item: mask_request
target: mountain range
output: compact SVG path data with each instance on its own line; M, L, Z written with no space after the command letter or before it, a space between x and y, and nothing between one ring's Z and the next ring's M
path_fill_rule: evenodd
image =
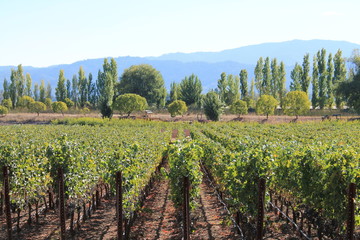
M132 65L141 64L149 64L160 71L165 81L166 88L169 88L171 81L180 82L184 77L193 73L197 75L202 82L205 91L215 88L222 72L230 74L238 75L241 69L247 69L249 76L249 81L253 78L253 74L256 63L259 57L264 57L277 58L278 62L283 61L286 66L288 85L290 81L290 72L297 61L301 65L304 54L309 53L311 57L320 49L325 48L327 52L335 54L339 48L341 49L345 58L350 57L354 49L360 49L360 45L344 41L320 40L294 40L284 42L253 45L232 49L216 52L175 53L164 54L158 57L132 57L128 56L114 58L117 62L119 75L127 68ZM28 66L23 66L25 73L30 73L34 82L40 83L41 80L48 82L55 88L57 81L60 69L64 70L66 78L71 79L73 75L78 73L79 67L82 66L87 74L92 73L95 80L96 79L98 70L102 68L103 58L99 59L92 59L79 61L71 64L65 64L39 68ZM16 68L16 66L0 66L0 79L10 79L11 68ZM0 88L2 88L2 80L1 84Z

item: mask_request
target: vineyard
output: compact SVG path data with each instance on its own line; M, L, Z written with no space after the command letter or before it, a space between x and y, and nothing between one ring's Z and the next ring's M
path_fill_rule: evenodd
M358 195L352 197L349 188L360 185L360 127L358 123L336 122L274 125L239 123L216 123L198 124L151 122L145 121L80 119L55 122L51 125L23 125L1 126L0 137L1 194L0 207L1 239L30 239L28 232L40 224L41 229L48 229L45 239L81 239L80 234L96 216L103 219L107 216L112 228L120 227L122 232L107 236L103 229L96 239L140 239L153 227L150 223L156 218L162 219L161 223L172 222L166 229L171 233L163 236L158 228L150 239L181 239L185 233L184 239L352 239L360 237L360 215L358 203L360 199ZM354 211L348 208L355 202ZM214 217L218 221L209 221ZM159 212L165 213L158 217Z

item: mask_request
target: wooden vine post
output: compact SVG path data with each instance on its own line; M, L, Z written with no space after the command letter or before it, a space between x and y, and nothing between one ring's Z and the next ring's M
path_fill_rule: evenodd
M259 180L258 187L258 207L257 226L257 234L256 239L259 240L263 239L263 228L264 210L265 191L265 186L266 182L264 178L262 178Z
M65 209L65 205L64 186L64 175L63 168L59 167L61 168L58 168L58 179L59 197L59 205L60 229L60 238L61 240L65 240L66 238L66 227L65 222L66 218Z
M190 201L189 196L189 187L190 189L189 177L184 177L183 182L183 218L184 236L184 240L189 240L190 238L190 220L189 201Z
M5 209L6 218L7 228L7 235L9 240L13 239L12 238L12 227L11 214L10 203L10 199L9 176L9 171L7 166L3 166L4 191Z
M123 214L122 193L122 174L120 171L116 173L116 202L117 212L116 210L117 218L117 238L118 240L122 240L123 238L123 223L122 225Z
M355 220L355 216L354 211L355 213L355 203L356 189L356 185L355 183L351 183L349 184L348 201L348 211L347 230L347 239L349 240L353 240L354 238Z

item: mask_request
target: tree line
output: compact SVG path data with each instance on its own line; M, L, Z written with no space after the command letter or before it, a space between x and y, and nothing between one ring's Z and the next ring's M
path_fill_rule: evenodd
M119 77L117 63L113 58L109 59L105 58L102 68L98 72L96 80L91 73L87 75L81 66L78 73L74 75L71 80L65 78L64 70L60 70L55 92L55 97L57 102L65 103L66 108L99 109L103 117L111 117L114 110L122 111L123 104L117 100L120 95L131 93L143 97L146 101L142 108L149 106L161 108L175 101L183 101L188 108L195 109L201 109L205 111L214 111L214 105L220 109L225 106L229 106L233 113L239 113L239 109L251 108L258 109L257 102L262 96L270 96L275 99L278 106L284 108L284 100L287 93L285 64L274 59L260 57L254 69L254 78L249 82L247 70L241 69L239 75L221 73L217 83L217 88L211 90L206 94L202 94L203 89L201 81L195 74L185 77L178 83L172 81L168 94L164 84L164 79L159 71L147 64L135 65L127 69ZM359 53L355 51L350 61L354 63L353 67L348 71L346 67L346 59L342 57L342 53L339 49L334 56L327 54L326 49L321 49L313 56L311 65L309 53L304 55L302 64L296 63L291 73L290 91L302 91L308 96L311 88L310 98L313 109L335 108L340 109L345 105L356 108L356 100L349 101L348 97L351 91L340 91L346 88L346 84L357 78ZM16 69L11 69L10 84L5 78L3 84L2 105L8 108L30 107L25 102L40 102L45 104L48 108L52 108L52 88L50 84L45 85L43 79L39 86L36 82L33 86L30 74L25 74L20 64ZM212 105L212 109L208 109L208 105Z

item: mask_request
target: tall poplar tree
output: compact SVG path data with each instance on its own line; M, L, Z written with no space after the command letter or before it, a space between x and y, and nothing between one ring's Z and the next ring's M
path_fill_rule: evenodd
M327 97L327 80L326 61L326 51L323 47L323 49L317 53L319 77L319 105L320 109L323 109L326 103Z
M66 90L65 84L66 80L64 74L64 70L60 70L58 80L57 86L55 90L55 93L57 101L59 101L64 102L65 98L66 98L68 93L67 92L67 88Z
M179 87L177 83L173 82L170 85L170 102L172 102L178 100L179 91Z
M334 89L338 88L339 85L346 80L346 76L347 72L344 59L342 56L342 51L339 49L335 55L334 58L334 72L333 83ZM336 108L339 109L342 107L342 98L335 90L335 100Z
M109 64L108 59L104 59L103 67L103 71L99 70L97 79L96 84L99 98L98 99L98 104L103 118L111 118L113 114L113 109L112 104L113 106L114 92L114 84L117 80L113 78L117 77L117 69L115 60L111 59L111 64Z
M17 107L16 106L17 101L18 97L17 84L17 74L15 70L13 69L11 69L10 83L9 90L10 98L13 104L13 108Z
M263 94L269 95L271 92L271 77L270 60L268 56L265 60L263 70L263 81L262 86L263 90Z
M225 101L228 106L232 105L235 101L240 99L240 80L238 76L234 76L231 74L227 76L228 89L226 93Z
M250 89L249 94L251 99L254 100L255 100L255 82L253 78L252 79L250 85Z
M283 100L286 94L286 72L285 65L283 61L281 61L279 69L279 75L277 84L278 94L280 102L280 107L284 106L283 105Z
M278 81L279 75L279 67L277 63L277 59L275 58L274 57L271 61L271 81L270 92L273 97L278 100L279 100L278 91L278 84L277 84L279 80Z
M35 101L39 101L39 86L36 82L34 85L34 92L33 90L34 95L34 99Z
M246 69L242 69L240 72L240 87L241 95L241 99L246 99L248 96L248 74Z
M302 68L301 85L301 91L306 92L304 93L308 94L308 91L310 84L311 79L309 73L310 75L310 56L308 53L304 56L303 61Z
M72 99L71 98L72 91L71 86L71 81L68 79L66 79L66 98Z
M79 98L78 93L79 95L78 80L77 75L74 74L72 80L72 84L71 86L72 90L71 95L71 99L74 103L75 110L78 107L79 103Z
M254 72L255 78L255 85L258 91L260 96L263 94L263 68L264 62L263 64L263 59L261 56L257 62Z
M9 99L10 97L10 93L9 84L6 78L4 78L3 87L3 99Z
M227 90L228 85L226 73L224 72L222 72L220 78L217 83L217 87L220 99L222 100L220 101L226 102L226 97L228 89Z
M79 95L79 101L80 107L84 107L86 102L88 101L88 81L85 75L85 73L82 67L81 66L78 73L78 77Z
M45 98L53 99L52 98L52 88L50 83L48 82L45 93Z
M334 103L334 95L333 90L334 92L333 81L334 70L333 59L331 52L328 56L327 69L327 98L326 102L327 106L331 109Z
M19 64L16 73L16 83L17 95L18 99L24 96L25 90L25 85L26 85L24 73L23 69L21 64Z
M44 80L41 80L41 82L39 90L39 101L45 103L46 93Z
M302 75L302 70L301 66L297 63L296 63L294 68L291 72L291 76L292 82L290 84L290 91L302 91L301 81Z
M96 85L93 81L93 77L91 73L89 73L88 80L88 100L92 106L95 106L97 101L96 86Z
M31 91L32 85L32 79L30 74L28 72L26 75L26 81L25 94L26 96L33 97L32 90Z
M319 78L318 61L316 54L313 58L313 64L312 81L312 96L311 100L313 109L314 109L319 106Z

